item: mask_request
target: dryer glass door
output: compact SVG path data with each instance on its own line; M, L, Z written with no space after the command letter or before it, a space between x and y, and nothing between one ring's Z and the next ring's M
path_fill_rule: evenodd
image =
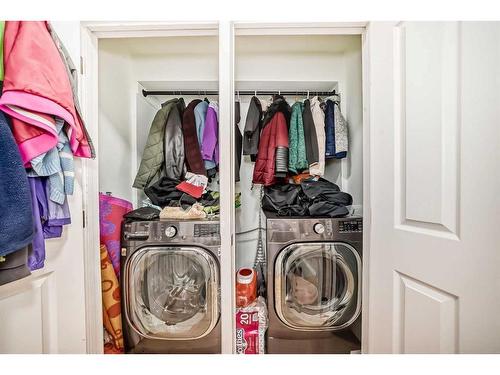
M202 248L194 247L145 247L133 254L125 268L126 302L126 317L131 325L138 334L146 338L171 340L194 339L202 337L209 333L215 326L219 317L219 301L218 296L219 274L217 261L211 254Z
M361 260L357 252L352 246L342 243L303 243L289 245L278 254L275 265L275 304L277 315L289 327L300 330L336 330L344 328L354 322L360 311L360 290Z

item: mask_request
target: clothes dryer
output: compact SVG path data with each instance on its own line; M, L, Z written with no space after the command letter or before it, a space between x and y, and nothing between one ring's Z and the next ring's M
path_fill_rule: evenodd
M219 262L220 244L219 222L206 220L202 221L160 221L138 221L124 224L122 232L121 281L123 326L126 351L130 353L201 353L220 353L221 338L220 323L220 266Z
M349 353L360 349L361 327L362 224L362 216L354 215L342 218L280 217L272 213L266 213L267 289L269 320L267 347L268 353Z

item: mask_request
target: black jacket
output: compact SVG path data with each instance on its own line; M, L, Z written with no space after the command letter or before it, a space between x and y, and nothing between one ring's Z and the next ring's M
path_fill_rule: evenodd
M311 109L310 101L308 99L304 101L303 120L304 133L306 149L306 157L309 165L319 162L319 155L316 132Z
M252 161L255 161L257 156L259 143L262 120L262 107L259 99L254 96L251 100L247 114L244 131L243 140L243 155L250 155Z

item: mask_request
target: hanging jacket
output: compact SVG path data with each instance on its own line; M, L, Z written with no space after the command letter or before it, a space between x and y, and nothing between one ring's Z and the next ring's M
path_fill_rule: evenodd
M69 141L63 130L64 120L56 118L56 127L59 138L57 146L47 152L36 157L31 160L32 171L28 172L28 176L48 176L48 184L50 192L49 196L51 201L62 205L66 199L66 195L72 195L74 187L74 165L73 156L69 145Z
M0 225L0 256L12 253L30 244L33 236L33 215L31 205L31 197L28 181L19 152L5 115L0 111Z
M292 112L289 131L289 169L292 173L296 174L303 170L308 169L308 162L306 156L306 149L303 122L303 109L304 105L300 102L296 102L292 107Z
M184 140L184 144L186 163L187 171L197 174L206 175L206 170L202 158L200 145L197 137L195 120L194 109L202 100L196 99L189 103L184 111L182 121L182 125Z
M163 151L164 155L164 172L161 176L166 176L175 179L182 179L186 172L185 161L184 138L183 136L181 116L178 108L183 106L183 100L180 98L176 105L172 107L168 116L165 128L164 143Z
M209 103L205 101L202 101L196 105L194 109L195 122L197 134L198 143L201 145L203 140L203 136L205 125L205 120Z
M268 186L275 184L278 177L285 176L288 169L288 130L285 115L281 112L276 112L271 119L263 129L260 139L258 153L253 174L253 183Z
M95 151L90 135L89 135L83 120L83 116L81 108L79 101L78 92L78 71L69 53L60 39L50 22L47 22L47 27L50 33L52 39L57 48L66 70L66 72L70 82L73 96L74 105L81 122L83 130L88 141L91 153L91 157L95 159Z
M206 170L213 168L219 164L218 135L218 104L215 102L211 102L208 106L206 116L205 125L201 147L202 158L203 158L205 165Z
M336 151L335 150L335 131L334 108L334 104L332 100L328 99L326 102L325 115L325 135L326 139L325 148L325 159L335 158Z
M347 156L348 146L348 128L347 123L340 110L339 103L335 101L333 106L334 110L335 126L335 157L339 159Z
M318 147L318 163L310 166L310 174L317 176L323 176L325 167L325 115L321 106L321 100L316 96L311 99L311 111L316 132L317 141Z
M54 117L58 117L64 119L66 123L66 132L70 141L71 150L75 156L84 157L91 157L92 153L80 117L76 111L70 81L63 62L47 28L46 22L38 21L7 21L5 26L4 41L4 65L5 72L2 96L0 98L0 109L13 117L13 133L19 148L24 164L28 165L31 159L51 149L57 145L58 137Z
M143 189L149 186L164 176L165 170L164 166L165 162L164 145L165 131L167 120L171 111L178 103L178 99L172 99L162 104L161 108L156 114L151 125L145 147L143 151L141 162L133 184L134 188Z
M262 108L260 100L254 95L251 99L246 118L244 131L243 138L243 155L249 155L252 161L256 160L259 147L259 142L261 129L262 119Z
M242 135L239 127L239 123L241 118L240 113L240 102L236 100L235 105L235 161L235 182L240 181L240 169L242 153Z
M304 101L303 116L302 114L305 140L306 150L306 157L309 164L309 168L313 167L317 165L319 160L318 153L318 142L313 118L311 110L311 104L309 99Z

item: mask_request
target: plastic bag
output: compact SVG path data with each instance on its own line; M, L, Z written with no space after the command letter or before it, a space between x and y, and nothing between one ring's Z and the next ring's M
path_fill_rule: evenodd
M265 335L268 325L268 316L265 298L259 296L256 300L246 307L237 309L236 316L236 354L265 354Z

